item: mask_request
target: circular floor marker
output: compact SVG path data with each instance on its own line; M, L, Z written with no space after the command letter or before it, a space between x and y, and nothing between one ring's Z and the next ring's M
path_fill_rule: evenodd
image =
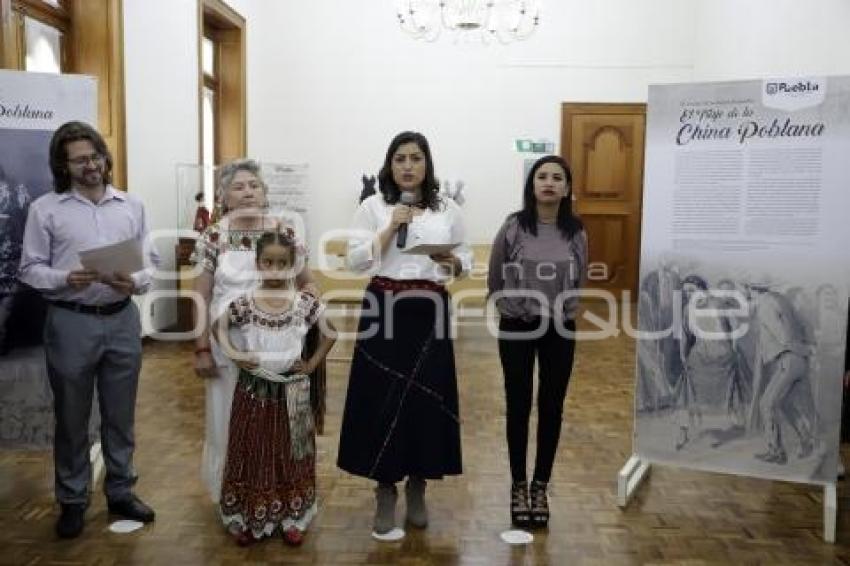
M529 544L535 539L531 533L521 530L508 530L501 533L500 538L506 543L514 545Z
M141 522L132 520L119 520L110 524L109 530L114 533L124 534L133 532L143 527L145 525Z
M405 537L405 531L402 529L397 527L384 534L379 534L373 531L371 536L376 540L384 542L393 542L401 540Z

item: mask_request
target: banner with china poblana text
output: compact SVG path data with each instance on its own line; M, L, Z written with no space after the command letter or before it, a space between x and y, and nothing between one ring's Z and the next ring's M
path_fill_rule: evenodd
M21 244L29 206L35 200L53 189L53 179L48 160L50 140L55 130L66 121L79 120L97 126L97 84L93 77L0 70L0 447L20 448L49 446L53 435L52 404L47 383L44 355L40 348L45 312L45 304L39 293L21 284L16 276L21 254Z
M836 478L847 319L850 251L850 77L808 77L736 82L651 86L649 93L644 188L635 407L634 452L646 460L706 470L811 483L833 482Z

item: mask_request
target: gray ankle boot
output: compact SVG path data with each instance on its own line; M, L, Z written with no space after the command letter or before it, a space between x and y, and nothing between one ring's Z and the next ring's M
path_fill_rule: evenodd
M379 483L375 489L376 499L376 511L373 526L374 532L378 534L386 534L396 527L395 518L395 510L398 493L395 484L389 483Z
M406 501L406 521L412 526L419 528L425 528L428 523L428 514L426 505L424 499L424 495L426 484L425 480L417 477L411 476L406 483L405 487Z

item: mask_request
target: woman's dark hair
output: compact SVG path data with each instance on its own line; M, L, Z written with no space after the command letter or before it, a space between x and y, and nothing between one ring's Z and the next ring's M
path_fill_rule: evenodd
M68 168L68 161L67 144L82 140L89 141L93 146L96 152L104 158L104 165L103 178L104 184L110 184L113 162L111 154L103 138L96 130L86 123L77 121L72 121L64 124L57 129L51 140L49 150L49 163L54 179L54 188L56 193L63 193L69 190L71 186L71 180Z
M256 257L259 262L264 249L270 245L280 245L289 250L290 254L290 261L293 265L296 260L296 242L294 236L287 231L278 232L264 232L257 241L256 246Z
M436 210L439 202L439 184L436 179L431 152L427 139L420 132L404 131L394 137L388 148L384 163L378 175L379 189L383 196L384 200L387 204L395 204L399 202L401 193L392 175L392 159L400 146L409 143L415 143L424 154L426 161L426 173L421 188L421 206Z
M681 288L683 289L688 285L692 285L696 287L702 292L707 291L708 287L707 281L701 276L694 274L690 274L681 281ZM696 343L696 336L692 328L698 326L687 320L683 320L683 327L685 335L686 349L686 356ZM688 302L683 302L682 306L686 311L688 307Z
M561 156L549 155L538 159L532 166L526 179L523 194L523 209L513 214L517 219L522 229L535 236L537 235L538 214L534 192L534 178L540 167L548 163L557 163L564 171L567 188L567 193L561 200L557 213L556 224L564 238L572 238L583 229L583 223L572 211L571 189L572 178L571 171L566 161Z

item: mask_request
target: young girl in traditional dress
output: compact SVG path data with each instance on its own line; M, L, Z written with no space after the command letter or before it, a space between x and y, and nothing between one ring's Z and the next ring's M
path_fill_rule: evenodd
M293 277L299 260L294 238L289 232L262 234L256 245L257 267L261 283L256 291L239 297L230 304L227 312L217 323L218 339L239 368L238 383L233 397L227 453L220 499L220 510L224 524L240 545L249 544L280 529L284 539L289 545L299 545L310 521L316 513L315 434L310 398L309 375L326 356L335 341L328 335L334 329L322 314L325 307L312 295L296 290ZM318 322L325 331L315 353L307 360L301 359L304 338L309 328Z

